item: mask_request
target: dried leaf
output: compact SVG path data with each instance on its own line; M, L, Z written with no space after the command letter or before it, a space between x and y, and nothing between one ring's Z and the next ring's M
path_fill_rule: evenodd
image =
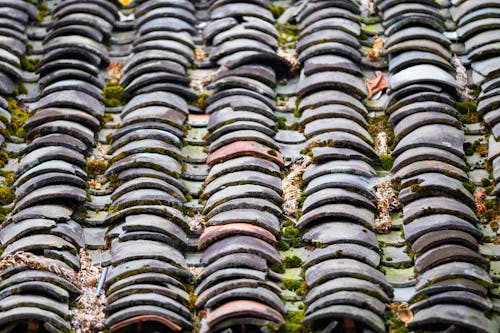
M370 98L375 94L380 91L382 91L388 88L388 82L380 71L376 71L376 78L366 80L366 86L368 90L368 98Z
M112 84L118 84L120 80L122 75L121 71L122 67L122 63L116 62L112 62L108 67L107 71L109 80Z
M369 60L372 61L378 61L382 55L385 42L385 39L381 38L379 38L377 34L373 37L374 42L372 48L368 51L367 55Z
M205 61L206 57L205 52L200 48L196 48L195 51L195 59L196 61L201 63Z
M484 198L486 197L486 193L484 190L480 190L482 191L479 191L474 194L474 198L476 209L478 214L481 214L485 212L487 208L485 203Z

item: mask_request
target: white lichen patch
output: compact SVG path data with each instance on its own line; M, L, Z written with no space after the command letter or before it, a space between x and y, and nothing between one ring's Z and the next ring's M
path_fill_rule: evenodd
M455 53L452 58L452 63L456 69L456 73L457 91L461 101L465 101L475 99L470 93L470 89L468 87L468 81L466 69L463 63L459 57Z

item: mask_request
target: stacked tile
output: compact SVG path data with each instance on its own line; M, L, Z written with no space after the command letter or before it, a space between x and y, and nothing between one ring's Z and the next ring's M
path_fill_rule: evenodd
M98 76L98 69L107 63L107 52L103 43L110 35L117 10L115 6L104 0L95 0L84 6L77 1L66 1L55 7L53 12L54 20L43 43L43 56L38 69L40 76L39 83L41 91L38 101L30 106L33 115L25 124L29 143L21 152L22 156L16 176L14 206L11 215L0 232L0 239L4 248L3 257L21 251L31 252L53 265L71 270L79 270L78 252L83 246L82 228L74 219L77 211L86 198L85 152L92 148L96 129L104 112L101 96L103 82ZM0 325L12 322L12 328L26 328L26 324L43 326L49 332L65 332L69 330L69 302L80 292L77 288L59 275L45 271L34 271L22 265L2 273L0 286L1 302ZM40 324L32 324L32 319Z
M284 322L285 308L279 296L279 287L266 278L270 266L281 266L281 259L274 246L280 225L281 207L281 186L280 171L283 166L283 160L273 137L276 133L275 96L276 77L279 73L288 71L288 63L276 55L278 33L273 24L270 1L265 0L249 2L218 0L210 4L211 22L204 31L204 38L212 48L209 56L210 62L219 64L220 68L214 81L208 88L212 90L212 96L208 99L206 112L210 114L207 163L210 169L200 197L205 200L206 227L200 237L198 247L202 254L204 268L198 278L196 307L208 310L202 328L208 331L217 331L229 328L252 327L262 328L266 323L280 327Z
M117 181L111 196L112 201L106 221L110 226L106 236L111 252L111 265L105 284L108 303L104 310L107 316L107 326L112 332L139 324L146 329L169 329L176 332L193 330L192 314L189 308L189 286L192 281L192 275L188 270L184 255L187 248L187 234L189 228L182 212L187 191L180 178L182 167L181 147L188 110L187 99L192 97L185 71L194 61L194 48L191 36L196 32L193 26L195 22L194 7L190 1L163 1L150 0L138 2L135 12L135 22L136 36L131 54L124 63L121 83L124 87L124 92L131 100L122 108L120 127L111 135L110 166L106 172L107 176Z
M464 43L467 58L471 65L472 71L471 77L474 84L480 87L481 92L478 98L478 111L491 129L492 134L489 139L489 159L493 166L494 179L499 183L500 177L500 158L498 141L500 137L500 49L499 45L500 39L500 4L496 1L452 1L454 6L450 10L452 18L457 23L457 38ZM492 192L496 194L500 193L500 187L498 184Z
M478 244L481 234L475 227L477 219L473 209L474 203L472 195L463 185L467 178L463 147L464 139L458 112L454 107L455 89L454 69L451 65L450 43L444 36L445 27L437 3L431 0L400 4L392 0L377 1L378 8L382 14L387 40L385 46L389 59L390 83L391 93L386 111L394 128L393 172L396 179L401 182L400 200L403 205L403 219L405 236L415 257L415 267L418 274L415 294L410 301L410 309L414 314L408 329L443 329L453 325L464 330L478 332L498 332L498 328L484 313L492 309L487 288L493 284L485 269L487 262L478 252Z
M36 7L32 4L25 0L17 0L13 1L5 0L1 0L0 3L0 130L5 130L12 117L8 111L8 104L5 97L14 93L18 88L22 75L20 67L21 63L21 58L26 52L27 39L25 32L29 20L33 20L37 15ZM0 134L0 145L5 141L4 137Z
M374 232L375 198L368 179L377 175L372 165L379 159L372 146L372 139L367 130L367 111L361 101L368 94L361 78L359 43L360 28L358 5L353 1L335 1L310 1L297 17L301 31L298 40L297 49L302 67L297 92L300 102L298 107L302 114L300 121L303 127L314 163L307 167L303 175L305 200L302 207L302 214L296 226L304 231L303 240L317 246L304 264L306 282L308 289L305 299L306 307L306 322L313 330L342 331L352 330L355 326L360 331L386 332L383 319L386 304L393 289L377 267L380 262L378 243Z

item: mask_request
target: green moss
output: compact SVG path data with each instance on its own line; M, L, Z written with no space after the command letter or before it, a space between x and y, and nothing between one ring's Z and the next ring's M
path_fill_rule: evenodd
M285 251L289 249L290 247L288 243L283 240L279 240L276 246L276 249L280 251Z
M36 21L40 23L41 22L43 21L49 10L48 5L44 3L40 3L37 5L37 9L38 11Z
M285 323L282 328L281 327L280 333L304 333L308 332L307 328L303 325L303 321L305 320L305 315L304 311L299 311L297 312L288 312L285 317Z
M298 280L288 279L283 279L282 281L282 285L284 289L294 291L296 291L302 288L302 284L304 283Z
M15 172L11 171L0 170L0 176L4 177L4 181L9 187L12 186L15 180L14 173Z
M421 188L422 187L418 184L413 184L410 186L410 190L413 192L418 192Z
M206 104L206 100L211 96L207 93L200 93L197 98L193 105L195 105L201 109L205 109L207 105Z
M286 128L286 117L282 116L281 116L277 118L277 125L278 129L282 129L285 130Z
M22 70L31 72L35 72L36 69L38 64L40 61L40 59L36 58L27 58L23 56L20 60Z
M283 260L283 264L284 268L296 268L301 267L301 266L303 262L300 257L296 256L297 255L294 255L290 256L286 256Z
M380 161L382 169L385 170L390 171L392 168L393 162L394 160L392 156L388 154L382 154L380 157Z
M25 137L24 123L29 119L29 115L25 108L19 107L17 100L13 98L8 98L8 109L11 115L11 119L10 128L11 133L19 137Z
M271 12L276 20L278 18L285 12L286 9L282 6L278 5L274 5L271 9Z
M477 123L481 121L480 116L478 112L467 112L460 117L461 122L465 124L468 124Z
M409 331L408 330L403 322L395 315L393 311L389 310L390 311L387 311L384 317L384 320L386 324L389 328L389 332L394 333L406 333Z
M491 186L492 185L491 181L487 178L482 178L481 181L482 186L487 187L487 186Z
M283 236L287 238L295 238L300 237L301 233L300 230L292 226L288 226L284 228Z
M276 265L272 265L268 268L272 271L276 273L281 274L285 273L285 271L283 267L281 266Z
M9 204L14 200L15 196L10 186L1 186L0 189L0 204L5 205Z
M473 113L477 111L477 102L474 100L466 100L468 101L458 102L455 104L455 108L462 114L464 115L468 113Z
M124 96L123 95L124 88L120 85L108 82L103 90L103 101L106 107L116 107L121 106L126 104L126 100Z
M267 152L267 153L272 156L276 156L279 154L273 149L272 149Z
M278 44L281 46L286 46L289 48L295 48L296 46L297 38L300 31L300 30L297 26L286 23L284 24L277 24L276 27L279 33L278 40Z

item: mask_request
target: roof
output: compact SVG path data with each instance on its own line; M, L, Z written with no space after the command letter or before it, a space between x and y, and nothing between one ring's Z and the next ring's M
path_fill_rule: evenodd
M202 1L174 0L108 1L0 0L0 199L3 222L0 228L0 332L266 332L421 332L425 331L498 333L500 329L498 285L500 265L497 200L500 156L498 116L500 92L499 3L495 0L356 1L228 0Z

